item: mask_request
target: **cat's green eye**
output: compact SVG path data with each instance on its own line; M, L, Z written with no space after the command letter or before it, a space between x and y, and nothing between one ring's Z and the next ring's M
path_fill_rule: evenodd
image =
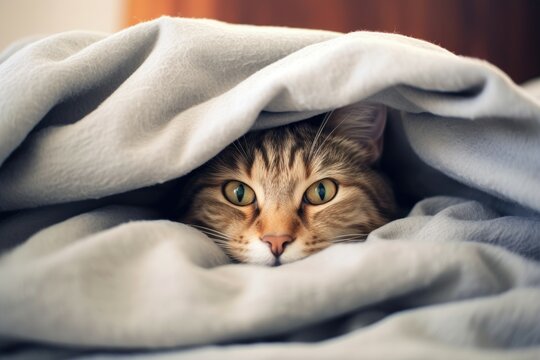
M329 179L322 179L310 185L304 194L305 201L313 205L318 205L323 204L328 202L334 198L337 192L337 185L333 180Z
M226 199L233 204L239 206L245 206L251 204L255 201L255 194L253 190L247 185L239 181L234 180L226 183L223 187L223 193Z

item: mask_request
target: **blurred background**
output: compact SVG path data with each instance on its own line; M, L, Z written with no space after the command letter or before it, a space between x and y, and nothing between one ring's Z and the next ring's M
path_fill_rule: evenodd
M235 23L288 26L331 30L345 32L364 30L395 32L434 42L456 53L485 59L501 68L519 83L540 75L540 0L0 0L0 48L4 48L10 43L23 37L39 34L47 34L74 29L80 29L112 32L163 15L212 18Z

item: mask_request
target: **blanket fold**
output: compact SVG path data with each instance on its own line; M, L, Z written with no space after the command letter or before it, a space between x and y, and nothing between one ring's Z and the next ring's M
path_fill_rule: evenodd
M534 81L521 88L498 69L484 61L458 56L430 43L394 34L363 32L344 34L311 30L233 25L214 21L163 17L111 35L72 31L40 39L0 57L0 255L0 350L14 356L124 357L113 350L152 350L138 355L159 358L359 358L501 358L532 359L540 353L540 159L540 89ZM205 162L247 131L284 125L362 100L384 104L390 109L383 164L401 197L415 204L407 216L374 231L365 243L336 245L296 263L270 268L231 263L219 247L196 229L161 217L163 204L183 194L174 190L176 180ZM17 349L17 342L33 344Z

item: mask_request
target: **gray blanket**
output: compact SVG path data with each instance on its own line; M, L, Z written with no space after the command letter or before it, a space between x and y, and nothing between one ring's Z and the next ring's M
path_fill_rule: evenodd
M0 56L0 249L0 350L5 357L132 357L204 359L338 359L355 358L378 359L536 359L540 354L540 86L534 82L525 87L516 86L503 72L483 61L457 56L432 44L394 34L359 32L346 35L320 31L232 25L206 20L163 18L110 35L81 32L64 33L19 45ZM374 231L365 243L337 245L301 261L275 268L233 264L213 242L189 226L162 218L161 210L171 198L187 195L176 190L174 181L205 162L245 132L293 122L362 100L382 103L391 109L383 163L404 203L415 204L408 216Z

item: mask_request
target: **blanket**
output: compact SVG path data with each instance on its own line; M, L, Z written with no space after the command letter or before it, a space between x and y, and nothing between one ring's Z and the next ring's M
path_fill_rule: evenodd
M200 359L306 358L429 359L535 359L540 353L540 87L535 82L520 87L490 63L456 55L427 42L395 34L364 32L344 34L323 31L225 24L215 21L163 17L110 35L86 32L67 32L16 45L0 57L0 353L7 358L119 358L126 357ZM362 100L379 103L390 108L383 163L404 204L411 206L408 215L372 232L365 243L335 245L303 260L274 268L232 263L211 239L189 226L163 217L163 209L170 200L186 195L176 190L176 180L212 158L227 145L250 130L270 128L303 119Z

